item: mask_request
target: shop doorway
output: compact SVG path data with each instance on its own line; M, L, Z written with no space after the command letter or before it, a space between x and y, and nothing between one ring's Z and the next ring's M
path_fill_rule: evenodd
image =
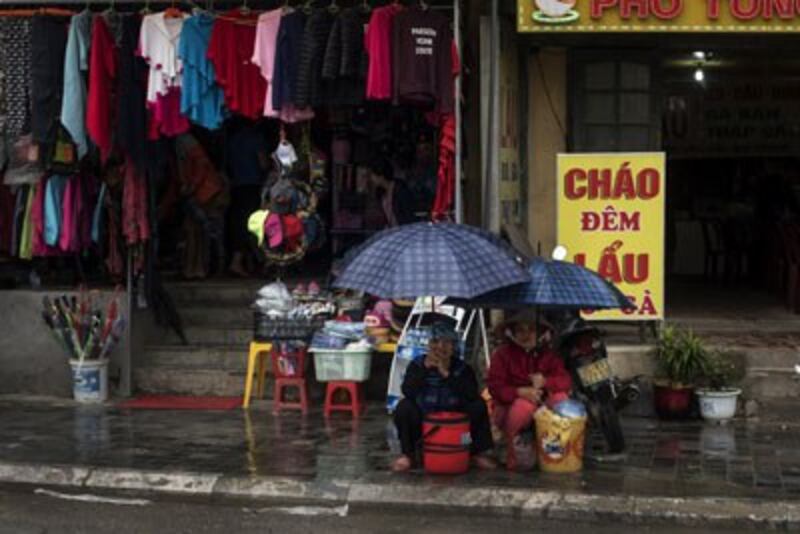
M659 67L662 119L662 146L668 157L667 234L667 292L668 314L681 317L778 318L788 313L800 313L800 297L796 284L800 238L800 91L798 87L800 63L789 57L775 57L774 50L723 49L671 51L663 55Z

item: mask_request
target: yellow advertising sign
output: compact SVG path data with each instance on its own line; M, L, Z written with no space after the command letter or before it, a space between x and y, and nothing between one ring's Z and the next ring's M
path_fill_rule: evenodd
M606 153L602 154L560 154L557 161L558 191L558 243L566 247L569 255L568 260L585 266L599 273L622 290L636 306L635 310L612 310L587 313L585 318L600 320L649 321L664 319L664 261L666 181L664 153Z
M517 0L518 32L568 32L572 33L611 32L623 33L636 32L732 32L783 33L800 31L800 3L796 0Z

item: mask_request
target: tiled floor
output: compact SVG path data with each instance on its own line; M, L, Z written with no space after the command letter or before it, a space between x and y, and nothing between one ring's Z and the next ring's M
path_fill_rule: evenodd
M222 473L232 475L288 476L311 479L356 479L388 483L399 475L389 474L391 423L377 404L355 425L344 416L335 418L328 425L316 411L304 419L289 411L278 417L263 409L220 412L122 410L114 408L23 402L0 399L0 460L8 462L45 463ZM541 473L474 472L455 478L429 477L418 471L401 476L404 482L459 485L475 484L517 488L526 486L570 491L678 496L748 496L766 498L800 497L800 427L794 425L760 424L740 421L725 427L707 425L699 421L666 423L651 419L628 418L624 423L629 452L622 458L603 458L599 436L589 436L585 469L578 475L549 475Z

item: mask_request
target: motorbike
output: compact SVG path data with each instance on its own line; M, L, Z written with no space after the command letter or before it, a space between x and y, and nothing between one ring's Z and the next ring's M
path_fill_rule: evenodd
M625 381L614 376L609 362L604 336L601 330L586 323L578 317L574 317L556 330L557 340L556 348L573 380L575 395L585 404L591 422L600 430L605 439L609 453L622 453L625 448L625 440L619 418L620 411L640 397L639 376Z

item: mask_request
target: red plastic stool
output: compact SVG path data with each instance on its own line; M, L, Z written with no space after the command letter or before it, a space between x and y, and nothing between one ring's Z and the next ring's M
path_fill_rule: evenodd
M274 392L273 411L277 413L282 409L300 409L304 415L308 410L308 400L307 395L306 382L304 378L295 378L277 377L275 380ZM295 388L299 391L300 402L288 401L283 401L283 391L289 388Z
M350 411L353 417L358 417L366 406L363 390L362 386L360 382L346 381L332 381L327 383L326 393L326 397L324 405L324 416L329 418L331 411ZM333 403L335 393L340 390L344 390L348 392L350 401L349 403Z

